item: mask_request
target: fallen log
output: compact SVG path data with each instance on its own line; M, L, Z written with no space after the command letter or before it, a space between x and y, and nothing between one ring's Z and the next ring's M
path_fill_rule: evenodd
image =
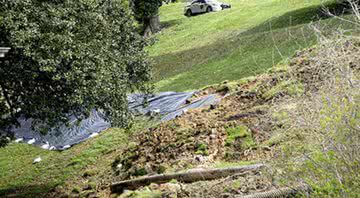
M168 182L172 180L176 180L180 182L187 183L196 182L194 181L211 180L221 178L248 171L255 171L265 166L262 164L257 164L255 165L243 166L227 168L207 169L195 170L184 172L168 174L162 174L149 176L128 180L126 180L111 184L110 188L112 193L122 193L125 189L130 190L134 190L140 187L150 185L151 183L155 183L159 184Z
M296 197L296 195L298 195L302 193L308 194L311 190L310 186L303 184L305 185L300 185L293 187L288 187L272 190L264 192L257 193L244 196L235 196L235 198L273 198L292 197Z

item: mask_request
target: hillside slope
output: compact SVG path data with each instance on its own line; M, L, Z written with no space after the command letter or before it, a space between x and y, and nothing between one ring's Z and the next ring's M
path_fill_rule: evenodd
M237 174L213 181L204 181L187 184L179 181L172 181L168 183L139 188L135 192L125 193L120 198L131 198L140 197L144 193L174 197L240 197L254 193L271 191L286 186L292 188L302 183L309 185L313 189L311 197L358 197L359 171L358 161L360 157L359 147L360 99L360 83L359 79L360 63L359 39L355 37L351 40L345 36L338 35L316 46L299 52L285 65L277 65L271 72L246 80L225 83L209 87L201 91L220 94L223 98L217 105L189 111L176 119L143 131L132 139L135 143L119 154L113 165L114 173L119 181L162 173L180 172L188 169L197 170L208 169L219 164L234 166L241 164L259 163L268 165L266 170Z
M188 18L183 15L183 3L178 3L166 5L161 8L161 21L164 28L162 32L156 36L157 42L149 48L149 52L155 63L154 73L159 91L180 91L196 89L226 80L234 80L264 72L275 64L288 58L297 50L309 47L316 43L316 37L313 28L308 25L311 23L329 32L336 29L340 26L347 26L351 25L326 16L322 11L324 4L334 10L341 10L338 4L333 4L333 0L314 0L310 1L298 0L287 1L269 0L227 0L232 5L232 9L212 13L199 15Z
M230 10L187 18L182 15L182 3L165 5L161 9L161 16L164 30L156 36L159 41L147 49L155 62L155 76L159 90L166 90L177 91L200 88L212 84L219 83L225 80L236 80L266 71L278 62L287 60L297 50L316 44L316 36L313 29L309 26L312 20L328 31L334 30L341 26L351 26L333 18L328 18L322 15L321 21L317 20L321 4L320 0L309 1L299 0L286 1L270 0L228 0L234 7ZM94 138L62 152L42 150L31 145L11 143L8 147L0 148L0 196L37 197L45 195L52 197L62 193L79 195L84 187L92 186L90 192L96 191L101 196L108 196L108 183L113 180L111 166L116 157L127 150L123 149L129 144L129 139L134 138L133 132L142 133L147 130L153 123L140 123L138 127L133 128L131 132L122 129L111 129ZM292 84L286 83L279 83L271 84L272 77L268 78L264 75L234 83L221 84L210 88L214 91L219 91L237 89L236 94L242 89L248 90L246 94L235 96L223 101L232 102L230 106L222 107L216 110L222 114L209 113L212 118L202 117L204 112L196 110L198 114L194 124L217 124L221 133L218 139L220 143L214 146L222 147L226 135L224 119L251 110L255 111L268 108L260 104L275 96L282 95L283 88ZM178 135L193 136L190 124L180 119L175 122L164 123L162 129L153 127L153 130L163 134L175 134L180 126L188 126ZM270 82L272 89L256 104L256 108L249 109L247 105L242 106L242 102L250 105L252 88L256 89L258 81ZM258 154L267 160L274 152L265 147L248 153L247 163L252 163ZM265 143L270 138L268 133L254 134L255 141L248 142L250 147ZM221 156L234 154L237 160L243 159L244 152L233 152L237 145L222 148ZM206 149L193 150L203 144L193 145L197 142L188 143L193 152L204 154L218 149L213 147ZM208 141L206 126L200 129L198 140ZM238 124L243 125L256 123L258 118L250 118L247 123L231 122L233 127ZM43 158L42 162L32 165L32 161L39 156ZM192 114L186 114L185 118L192 119ZM165 164L171 166L168 171L172 171L173 164ZM174 150L179 153L187 149ZM163 159L167 160L170 156L165 155ZM294 92L293 87L286 91ZM235 164L243 163L235 160ZM140 148L140 153L146 152ZM140 139L144 143L148 140ZM172 141L170 138L163 141ZM168 131L166 127L173 128ZM295 94L299 91L295 88ZM190 167L178 166L182 168Z

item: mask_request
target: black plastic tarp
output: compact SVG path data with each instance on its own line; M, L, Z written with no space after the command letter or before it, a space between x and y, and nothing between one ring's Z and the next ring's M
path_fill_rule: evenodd
M103 131L107 129L112 126L104 119L104 115L94 110L93 110L88 118L83 120L79 123L77 117L71 116L68 124L49 130L46 135L42 135L32 130L32 120L30 119L21 118L17 121L20 123L21 127L12 127L11 132L13 132L15 136L18 140L22 139L23 141L31 143L36 145L41 146L46 149L57 150L64 150L72 145L77 144L87 139L91 136L94 136Z
M66 126L65 124L57 128L52 129L45 135L41 135L32 130L32 123L31 119L19 118L20 127L12 127L11 130L17 140L37 145L45 149L56 150L64 150L75 144L82 142L89 138L97 135L101 132L111 127L111 123L107 122L103 114L95 110L93 110L88 118L79 122L77 118L73 116L70 117L70 121ZM220 99L215 95L211 95L205 96L195 101L191 102L188 101L196 92L184 92L180 93L174 92L164 92L155 95L133 94L128 96L129 108L135 115L148 115L159 114L161 121L167 121L173 119L182 114L188 109L197 108L217 103Z

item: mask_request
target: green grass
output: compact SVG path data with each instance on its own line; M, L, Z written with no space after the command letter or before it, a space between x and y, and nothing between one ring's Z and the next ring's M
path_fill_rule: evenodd
M160 198L162 197L162 193L160 191L147 189L142 189L144 190L130 191L126 192L120 195L119 198Z
M239 166L246 166L256 164L256 162L248 161L242 161L234 162L218 161L220 162L216 162L213 166L215 168L227 168Z
M233 5L233 9L187 18L182 15L183 3L176 3L163 6L160 13L162 24L165 28L157 37L158 41L152 46L147 49L155 64L154 73L158 90L163 91L167 90L178 91L196 89L227 80L236 80L264 72L277 63L285 60L297 50L316 44L316 36L308 24L312 21L316 24L320 24L328 31L338 27L342 23L334 19L322 17L320 21L318 17L320 6L320 0L225 0ZM14 193L18 197L39 197L57 185L62 184L67 180L79 178L84 171L94 175L87 168L95 165L100 168L109 168L112 161L111 153L115 150L120 149L128 142L126 133L119 129L110 129L97 137L75 146L68 150L62 152L48 151L26 144L11 144L4 148L0 148L0 197ZM33 160L39 156L43 159L39 164L32 164Z
M148 49L154 63L154 75L158 91L181 91L195 89L227 80L235 80L265 72L267 70L277 63L285 60L294 54L297 50L309 47L316 44L316 36L313 30L308 24L312 21L324 28L325 32L329 32L341 26L351 26L338 20L321 15L322 0L293 0L289 1L283 0L225 0L232 5L232 9L208 14L199 15L188 18L183 15L183 2L162 6L160 15L164 30L156 36L158 41ZM340 7L328 0L327 4L335 10Z
M127 143L127 136L123 129L111 129L102 133L97 137L89 140L70 149L61 152L44 150L34 146L25 144L20 144L12 143L4 148L0 148L0 197L7 196L14 194L18 197L40 197L41 193L46 193L57 185L62 184L68 179L81 177L81 171L87 167L96 163L103 164L101 157L102 157L123 146ZM39 156L43 159L39 164L32 164L33 160Z
M246 149L252 146L256 145L252 137L252 135L247 126L239 126L238 127L232 128L228 128L226 129L227 135L227 137L225 141L225 146L230 146L234 144L237 139L242 139L241 144L241 148Z
M298 96L304 93L304 87L301 83L287 80L281 82L263 94L263 97L267 100L277 96L278 95L282 93L286 93L291 96Z

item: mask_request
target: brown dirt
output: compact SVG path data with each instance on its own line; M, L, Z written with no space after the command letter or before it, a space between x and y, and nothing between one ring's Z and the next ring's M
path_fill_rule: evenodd
M329 73L323 71L329 68L325 65L319 66L317 61L322 52L314 48L297 53L290 64L289 72L283 72L259 76L255 79L244 83L225 83L208 87L198 93L191 101L208 94L217 94L222 99L218 104L203 108L190 110L181 116L171 121L159 124L156 128L145 129L133 137L133 143L126 149L119 152L118 156L112 165L113 171L108 170L105 177L100 177L103 181L98 190L100 196L109 196L108 186L110 181L127 179L143 175L149 175L158 173L178 171L191 168L211 166L215 161L266 161L272 159L277 152L277 145L265 146L264 142L270 139L272 129L279 126L271 117L269 110L286 98L286 92L280 92L270 98L262 95L267 91L274 87L282 80L294 77L305 85L307 90L313 90L318 87L318 83L324 80ZM276 187L269 176L258 172L231 178L226 178L219 180L198 182L190 184L177 184L153 185L149 187L161 191L165 194L175 194L179 197L230 197L236 194L246 194L268 190ZM243 139L237 137L231 146L224 146L228 135L226 129L245 125L249 130L255 144L247 148L242 147ZM359 57L354 55L353 61L345 64L353 65L358 63ZM345 51L352 52L353 44L345 44ZM236 188L239 183L240 187Z
M254 146L246 149L241 149L241 139L237 139L233 145L229 146L224 146L227 135L226 129L239 126L245 126L249 129L254 142L258 145L269 139L272 125L269 118L267 119L267 110L266 105L272 102L263 99L260 91L250 91L260 82L264 88L272 83L273 79L267 76L262 76L249 83L237 86L240 91L230 92L219 92L213 87L204 90L199 93L199 96L211 93L216 93L222 98L220 103L207 107L188 111L180 117L168 122L163 123L158 126L139 133L134 139L137 145L124 151L114 164L114 168L119 176L119 179L127 179L133 176L138 176L146 174L150 174L161 173L165 171L176 171L200 165L209 164L219 160L240 160L244 161L263 160L269 159L273 156L274 148L263 148Z

